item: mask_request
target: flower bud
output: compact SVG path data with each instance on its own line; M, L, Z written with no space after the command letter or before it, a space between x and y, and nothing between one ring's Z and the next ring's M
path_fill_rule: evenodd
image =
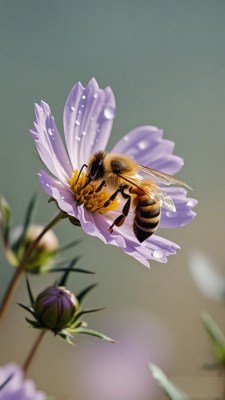
M59 245L58 239L53 231L49 229L44 235L41 239L37 244L30 257L26 265L26 270L32 273L42 273L49 270L51 264L56 255ZM26 235L23 241L21 246L17 249L16 254L17 259L19 263L23 257L27 249L30 245L39 235L43 231L43 226L39 225L30 225L27 230ZM21 235L19 227L14 230L14 240L17 241L19 236Z
M73 320L74 315L77 310L79 306L78 300L76 299L75 295L68 290L64 287L51 286L53 287L49 287L39 294L37 298L35 303L34 310L35 315L38 320L44 327L48 328L56 333L68 327Z

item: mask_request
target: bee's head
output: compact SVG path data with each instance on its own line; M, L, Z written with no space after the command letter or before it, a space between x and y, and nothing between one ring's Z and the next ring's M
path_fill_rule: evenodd
M103 178L104 174L104 164L105 152L104 154L101 150L93 155L90 161L88 168L88 180L91 181L99 180L99 179Z

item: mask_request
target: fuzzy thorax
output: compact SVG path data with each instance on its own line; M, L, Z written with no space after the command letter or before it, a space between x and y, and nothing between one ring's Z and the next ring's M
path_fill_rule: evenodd
M101 182L91 182L85 187L86 179L86 174L84 173L81 174L78 181L77 180L79 172L78 170L75 170L73 175L69 183L70 187L74 194L74 198L78 206L84 204L85 208L91 213L96 212L103 214L115 210L119 206L120 202L118 198L110 202L110 204L106 207L103 206L109 199L111 194L103 188L98 192L95 191L99 186Z

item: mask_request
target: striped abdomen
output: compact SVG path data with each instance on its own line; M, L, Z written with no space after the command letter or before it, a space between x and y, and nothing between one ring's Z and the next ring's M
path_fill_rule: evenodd
M151 236L157 229L160 219L160 206L152 199L148 195L143 193L142 195L137 196L137 205L135 211L135 216L133 226L133 230L139 242L142 242Z

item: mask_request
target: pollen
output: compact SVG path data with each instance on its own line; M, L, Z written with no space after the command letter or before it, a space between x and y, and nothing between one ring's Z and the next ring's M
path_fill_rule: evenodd
M100 214L104 214L110 211L114 210L119 206L120 202L118 198L117 198L112 201L106 206L104 206L109 199L111 195L108 191L104 188L97 192L97 190L101 182L91 182L86 186L85 186L87 175L84 173L81 174L78 180L77 180L79 172L78 170L75 170L73 175L69 182L70 187L74 194L74 198L78 206L83 204L88 211L92 213L97 212Z

